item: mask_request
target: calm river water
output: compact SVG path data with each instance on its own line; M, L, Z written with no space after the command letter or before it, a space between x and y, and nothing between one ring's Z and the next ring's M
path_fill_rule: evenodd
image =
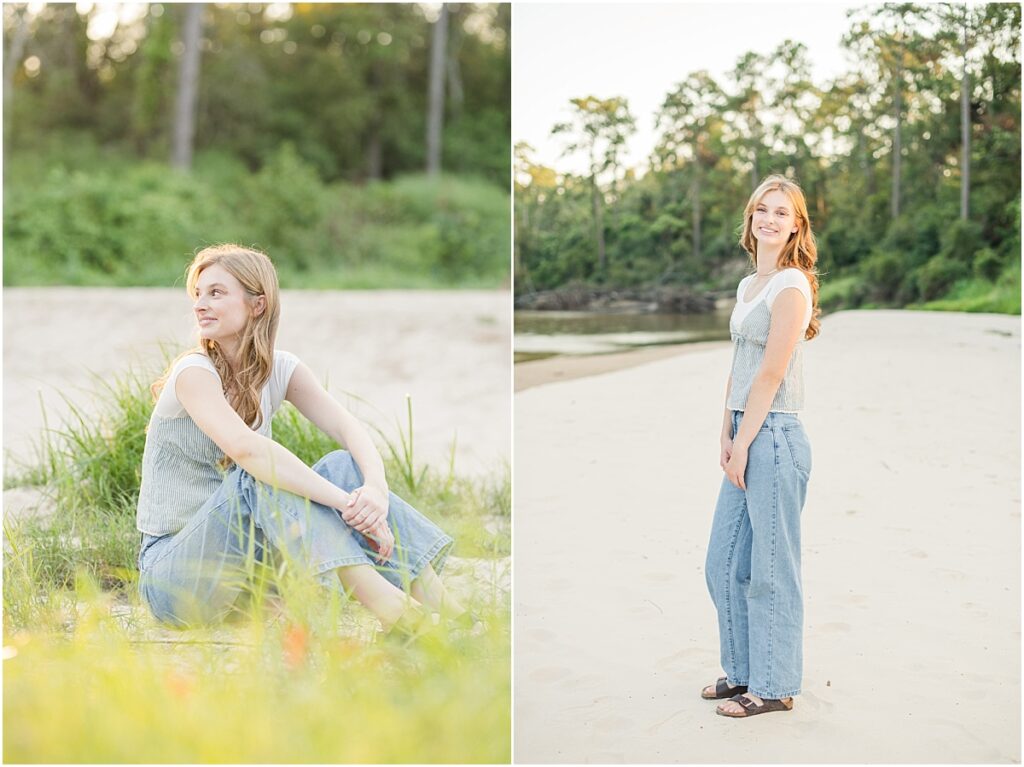
M562 354L596 354L628 350L637 347L729 339L730 306L708 314L687 315L536 311L515 311L514 316L514 349L516 362Z

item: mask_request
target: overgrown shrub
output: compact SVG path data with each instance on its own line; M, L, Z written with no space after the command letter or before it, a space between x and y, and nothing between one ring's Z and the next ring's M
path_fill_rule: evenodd
M973 271L976 276L991 281L995 281L1003 269L1004 262L1002 257L995 251L990 248L983 248L975 253L973 263Z
M972 263L975 252L983 245L981 226L973 221L957 220L946 229L942 236L940 254L943 257L957 262L964 266L968 266Z
M884 302L893 301L898 293L906 271L906 266L900 254L889 250L876 249L862 265L861 272L869 287L869 294L872 300Z
M937 298L944 294L959 280L969 275L969 268L963 263L942 255L937 255L917 271L917 282L919 295L922 300L929 301Z
M43 156L16 158L16 173L7 178L4 215L4 281L6 285L129 285L170 286L180 279L184 267L197 249L216 242L233 241L266 249L280 270L284 287L499 287L507 282L510 246L508 191L477 178L410 176L360 187L348 183L323 184L312 166L286 143L254 174L236 159L214 151L198 155L193 173L181 175L161 163L132 161L122 154L84 151L79 159L59 153L56 165Z

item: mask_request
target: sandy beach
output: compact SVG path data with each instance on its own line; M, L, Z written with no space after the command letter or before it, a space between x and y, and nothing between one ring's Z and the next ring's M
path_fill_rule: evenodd
M518 392L529 388L559 381L566 381L634 367L681 354L698 353L714 348L730 348L731 341L677 344L645 347L623 352L587 355L560 355L550 358L519 363L514 366L514 390Z
M1020 317L872 310L825 317L821 337L805 347L805 376L808 394L803 420L813 448L814 464L803 520L803 571L805 602L804 685L793 712L744 721L715 716L715 703L699 699L699 690L720 675L716 621L702 571L719 483L718 438L731 350L714 345L624 369L525 389L515 395L514 533L515 537L515 758L516 762L753 763L1020 763L1020 405Z
M414 413L416 459L446 467L452 440L457 436L456 470L467 475L499 471L511 451L510 297L508 291L282 291L282 316L277 346L297 354L340 400L361 417L395 434L395 418L405 424L405 394L411 395ZM133 365L146 370L158 369L163 358L158 345L163 342L173 354L191 346L194 326L189 302L183 289L29 288L4 290L4 384L3 391L5 472L33 458L32 444L43 428L42 401L52 428L69 413L62 394L89 413L95 412L91 393L96 387L93 373L106 380Z

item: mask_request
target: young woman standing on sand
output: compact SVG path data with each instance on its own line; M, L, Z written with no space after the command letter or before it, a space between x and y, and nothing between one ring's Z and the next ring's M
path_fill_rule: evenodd
M713 520L705 570L708 587L718 613L722 665L727 675L701 691L705 699L730 699L717 707L717 713L734 718L793 709L793 697L801 692L803 607L800 568L800 518L811 468L811 448L797 413L803 407L802 344L818 335L816 247L802 190L793 182L775 174L764 180L751 196L745 209L741 243L757 271L740 281L730 326L735 352L726 392L720 463L725 473Z
M142 543L138 559L141 595L158 620L177 626L203 625L225 618L246 586L247 551L261 558L268 545L328 587L343 588L373 612L387 629L411 636L433 621L423 604L463 624L472 617L445 590L437 576L453 540L389 490L381 458L365 428L324 390L309 369L292 354L274 348L280 312L277 274L267 255L238 245L219 245L199 251L188 270L186 283L198 326L199 348L180 356L152 387L156 402L147 432L137 517ZM283 400L288 400L317 427L349 449L331 452L311 468L271 437L271 419Z

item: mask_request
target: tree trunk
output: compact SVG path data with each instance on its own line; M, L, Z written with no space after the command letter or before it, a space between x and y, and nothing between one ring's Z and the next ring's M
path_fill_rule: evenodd
M598 257L599 272L603 278L606 274L607 263L603 223L603 208L600 198L600 192L596 177L591 176L592 188L592 192L596 237Z
M376 99L373 109L373 113L369 121L369 135L367 139L365 159L367 177L371 180L381 180L383 173L383 162L382 133L383 119L380 99ZM381 93L383 80L379 60L375 60L371 65L369 73L369 81L373 93Z
M447 86L451 113L454 119L458 119L461 115L464 102L464 90L459 61L459 55L463 38L458 16L455 21L450 23L451 29L447 49L446 64Z
M961 203L960 218L966 222L969 217L970 170L970 80L967 57L968 45L968 17L969 9L965 7L964 11L965 15L964 23L962 53L962 63L963 67L961 85L961 137L962 141L961 162Z
M189 170L192 160L199 72L200 52L201 19L204 8L203 4L191 3L184 6L184 22L182 32L182 40L184 47L180 64L174 123L172 166L182 170Z
M13 83L14 75L20 63L28 39L27 8L24 7L16 11L17 25L14 31L5 66L3 88L3 101L5 106L9 105L13 92Z
M695 172L691 188L692 210L692 262L694 266L700 264L702 247L701 236L701 221L702 217L701 202L701 170L699 160L694 164Z
M442 4L440 15L433 28L429 74L429 99L427 129L427 172L430 177L437 177L441 170L442 139L445 93L445 70L447 33L449 10L447 4Z
M901 154L902 148L901 144L902 98L902 58L903 52L901 44L898 54L899 58L897 62L896 73L894 79L896 89L894 107L895 125L893 139L892 170L891 215L893 221L899 216L900 210L901 174Z

